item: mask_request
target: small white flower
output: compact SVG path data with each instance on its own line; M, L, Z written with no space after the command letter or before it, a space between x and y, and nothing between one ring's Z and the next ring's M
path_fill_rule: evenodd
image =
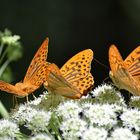
M47 112L43 110L37 110L37 112L33 114L31 118L27 119L26 126L27 128L28 126L28 130L29 129L36 133L36 132L43 131L47 130L47 127L49 123L51 117L51 113L49 112Z
M68 119L72 117L75 118L73 117L78 117L79 114L82 110L82 108L80 108L78 102L71 101L67 101L65 102L60 104L56 110L57 113L60 117L61 115L63 119Z
M8 120L0 120L0 138L3 137L7 137L11 138L11 139L16 137L16 133L20 132L19 131L19 129L17 125L17 124L14 123Z
M112 132L111 137L106 140L138 140L138 137L132 133L132 131L127 128L118 128L116 129Z
M60 130L62 131L62 135L65 140L72 140L72 139L76 140L80 137L82 137L84 131L87 130L87 123L79 118L77 117L78 118L73 118L63 121L61 125L60 126Z
M108 132L104 129L102 128L95 128L91 126L83 133L82 138L82 140L106 140Z
M131 110L126 110L120 117L123 122L123 125L130 128L135 128L136 131L140 131L140 111L137 109L129 109Z
M132 96L131 99L131 101L139 101L140 100L140 96Z
M32 137L30 140L53 140L46 134L37 134L37 135Z
M40 104L41 102L46 96L47 95L43 94L41 95L37 98L36 98L33 100L27 103L29 105L35 105L36 106Z
M86 108L88 108L84 110L84 115L88 118L91 123L99 126L104 126L110 129L111 128L117 123L117 116L115 112L117 110L113 109L114 108L110 105L108 104L99 105L101 104L92 104L94 105L87 104Z
M3 36L2 38L2 42L8 44L13 44L17 42L20 38L20 36L18 35L15 35L11 36Z

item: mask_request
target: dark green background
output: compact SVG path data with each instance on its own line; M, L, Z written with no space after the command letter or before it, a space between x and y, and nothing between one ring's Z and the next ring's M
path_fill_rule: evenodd
M125 58L134 48L140 44L140 1L138 0L83 0L14 0L8 1L4 0L0 0L0 30L4 31L4 28L9 28L15 34L21 35L21 40L23 44L24 48L24 54L22 58L18 62L12 63L12 68L14 72L15 80L14 82L20 81L23 78L32 58L36 51L39 47L43 40L48 36L50 40L49 47L49 52L48 61L56 63L60 67L71 57L75 54L84 49L91 48L94 52L96 60L97 59L102 63L109 67L108 62L108 50L109 46L113 43L117 45L120 51ZM92 66L92 72L94 76L95 80L95 85L100 84L108 75L109 70L105 68L93 61ZM8 94L1 94L1 100L7 102L8 98L12 96ZM9 100L10 104L13 101Z

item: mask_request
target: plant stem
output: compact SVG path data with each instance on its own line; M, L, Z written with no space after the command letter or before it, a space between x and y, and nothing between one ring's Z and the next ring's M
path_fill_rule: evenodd
M1 76L5 70L8 65L11 61L9 59L5 61L5 62L0 69L0 78Z
M9 44L3 53L0 59L0 66L3 60L6 55L7 51L9 47Z
M0 57L1 55L3 50L4 44L2 43L0 47Z
M9 114L5 107L4 106L0 100L0 114L1 114L3 118L9 118Z

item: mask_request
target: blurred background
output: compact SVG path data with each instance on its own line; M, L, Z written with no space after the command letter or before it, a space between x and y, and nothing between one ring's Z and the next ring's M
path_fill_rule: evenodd
M109 67L108 60L108 49L111 44L117 45L124 59L136 46L140 45L140 0L116 0L118 1L108 0L105 1L101 0L68 0L70 1L62 0L44 0L36 1L32 0L28 1L22 1L16 0L8 1L0 0L0 30L2 31L6 28L10 29L13 33L21 36L21 40L23 47L24 52L22 58L15 62L11 63L12 68L14 77L13 84L17 82L22 80L31 61L35 53L44 39L49 36L49 50L48 61L56 63L60 67L70 58L74 55L82 50L89 48L94 51L94 57L99 61L108 67ZM95 86L102 83L105 78L108 77L109 70L101 65L93 61L92 66L92 73L94 77L95 81ZM12 104L11 95L6 93L0 95L1 100L6 104L9 102L9 106Z

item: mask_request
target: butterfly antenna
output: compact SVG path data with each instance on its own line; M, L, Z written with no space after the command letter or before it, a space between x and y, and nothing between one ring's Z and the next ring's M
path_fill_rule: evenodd
M111 77L108 77L110 76L106 77L103 81L104 82Z
M94 57L94 59L97 63L101 65L107 69L109 69L109 67L105 65L96 59Z

